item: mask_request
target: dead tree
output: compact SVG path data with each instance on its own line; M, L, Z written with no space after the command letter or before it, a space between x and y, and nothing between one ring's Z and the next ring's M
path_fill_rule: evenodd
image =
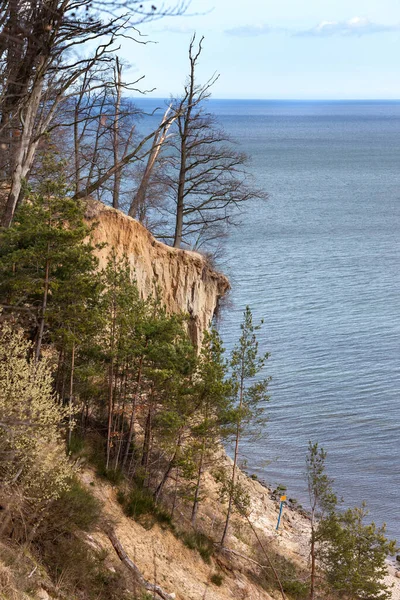
M107 533L113 547L121 561L139 583L146 590L153 593L153 597L163 600L175 600L175 594L170 594L166 592L159 586L155 583L153 584L146 580L137 566L128 556L120 541L113 530L109 528Z
M189 46L189 56L190 70L183 96L173 101L172 108L176 115L176 136L172 137L170 157L170 167L167 179L169 202L166 209L174 218L174 233L163 237L172 241L174 247L180 248L182 244L196 247L220 237L227 225L236 223L241 205L250 200L258 198L265 198L266 194L254 187L246 170L246 157L243 153L237 152L227 135L218 125L214 116L206 111L206 102L210 95L210 89L219 77L214 74L205 85L197 85L196 80L196 69L202 49L203 37L197 45L194 35Z
M10 0L2 0L0 15L0 141L2 152L1 177L10 188L2 222L5 227L10 224L23 188L23 183L29 174L40 139L46 134L59 105L78 78L111 55L120 36L129 37L135 24L162 14L180 13L184 8L182 3L169 10L158 12L153 5L137 0L131 0L121 3L116 0ZM97 40L99 44L91 57L71 60L71 53L87 45L93 45Z
M150 182L163 145L169 137L168 133L169 129L177 117L177 113L173 114L172 118L168 118L172 107L168 107L162 119L160 127L156 132L153 139L150 151L148 155L148 159L137 190L131 203L128 214L133 217L138 218L141 222L145 221L147 198Z

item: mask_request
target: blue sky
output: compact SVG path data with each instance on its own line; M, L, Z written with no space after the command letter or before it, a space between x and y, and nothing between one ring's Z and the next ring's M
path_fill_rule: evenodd
M187 50L190 38L194 31L200 36L205 35L204 49L198 71L198 82L205 81L215 70L221 75L213 90L213 98L293 99L400 99L400 1L395 0L246 0L193 0L185 16L164 18L141 26L141 33L151 42L142 46L126 40L120 54L132 64L134 76L146 75L140 86L147 89L156 88L152 95L160 98L180 93L187 73Z

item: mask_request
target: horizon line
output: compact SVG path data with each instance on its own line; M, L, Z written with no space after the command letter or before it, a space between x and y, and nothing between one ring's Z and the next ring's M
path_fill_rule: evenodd
M208 100L222 100L227 101L231 100L254 101L287 102L400 102L400 98L266 98L222 97L213 97ZM137 99L168 100L172 97L170 96L152 96L144 94L129 97Z

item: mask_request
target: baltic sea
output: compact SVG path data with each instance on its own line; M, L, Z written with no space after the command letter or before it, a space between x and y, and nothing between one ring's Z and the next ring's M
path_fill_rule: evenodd
M219 266L232 280L230 303L223 312L220 329L228 350L238 336L242 310L249 303L255 319L265 319L260 337L261 349L271 352L267 372L272 378L267 412L269 421L261 438L242 448L250 470L272 485L280 483L287 487L287 495L306 504L305 461L308 440L317 441L328 451L327 468L347 506L367 502L372 518L379 524L386 520L390 536L400 538L400 133L400 102L311 102L211 100L209 106L227 132L250 157L250 169L258 185L270 193L269 200L249 203L242 217L242 227L231 232Z

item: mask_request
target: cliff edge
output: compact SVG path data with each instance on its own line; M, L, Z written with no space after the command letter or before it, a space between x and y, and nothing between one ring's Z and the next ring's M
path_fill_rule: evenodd
M106 245L97 252L101 267L105 266L108 256L113 248L119 258L126 255L135 275L139 290L145 298L160 288L163 302L169 313L184 312L190 315L189 330L193 342L199 347L205 331L209 326L220 300L230 288L228 278L212 269L205 257L195 252L173 248L155 239L148 230L137 221L117 210L90 198L87 202L86 219L97 224L93 232L93 243Z

